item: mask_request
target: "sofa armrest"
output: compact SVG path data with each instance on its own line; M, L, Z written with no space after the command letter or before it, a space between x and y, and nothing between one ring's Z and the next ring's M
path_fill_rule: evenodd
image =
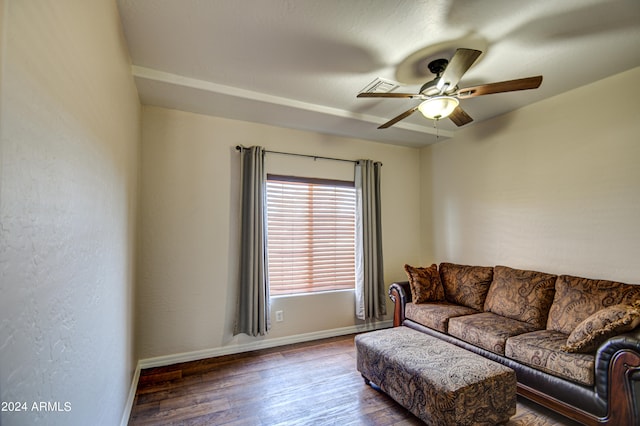
M622 334L609 339L602 344L596 353L595 372L596 394L608 402L608 416L609 424L639 424L640 416L640 328L631 332Z
M402 282L393 282L389 288L389 297L394 303L394 313L393 326L396 327L401 326L405 318L405 307L406 303L411 302L411 293L409 283L407 280Z

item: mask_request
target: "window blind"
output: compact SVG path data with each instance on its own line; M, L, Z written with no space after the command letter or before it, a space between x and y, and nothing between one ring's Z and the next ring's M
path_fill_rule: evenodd
M346 289L353 289L355 284L355 218L356 200L353 182L299 178L269 175L267 179L267 226L268 266L271 295L295 294Z

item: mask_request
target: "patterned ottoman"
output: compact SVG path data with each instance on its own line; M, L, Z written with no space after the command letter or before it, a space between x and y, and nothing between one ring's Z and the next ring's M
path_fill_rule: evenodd
M357 352L357 370L362 373L366 383L373 382L391 397L429 425L493 425L505 422L516 412L516 376L512 369L436 338L406 327L397 327L357 335L355 341Z

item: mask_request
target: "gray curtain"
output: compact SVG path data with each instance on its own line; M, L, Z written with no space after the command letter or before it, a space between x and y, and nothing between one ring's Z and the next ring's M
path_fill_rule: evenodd
M241 222L240 285L234 335L242 333L254 336L267 334L270 329L269 293L266 242L267 235L266 230L265 198L264 149L258 146L241 149Z
M358 160L355 166L355 182L357 202L356 227L356 317L363 320L374 318L379 319L386 314L386 298L383 271L381 223L380 182L381 163L375 163L370 160Z

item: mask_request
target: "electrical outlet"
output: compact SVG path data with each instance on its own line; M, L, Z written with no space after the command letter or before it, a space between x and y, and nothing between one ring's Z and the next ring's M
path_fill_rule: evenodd
M283 311L281 310L275 312L276 320L276 322L280 322L284 321L283 315Z

